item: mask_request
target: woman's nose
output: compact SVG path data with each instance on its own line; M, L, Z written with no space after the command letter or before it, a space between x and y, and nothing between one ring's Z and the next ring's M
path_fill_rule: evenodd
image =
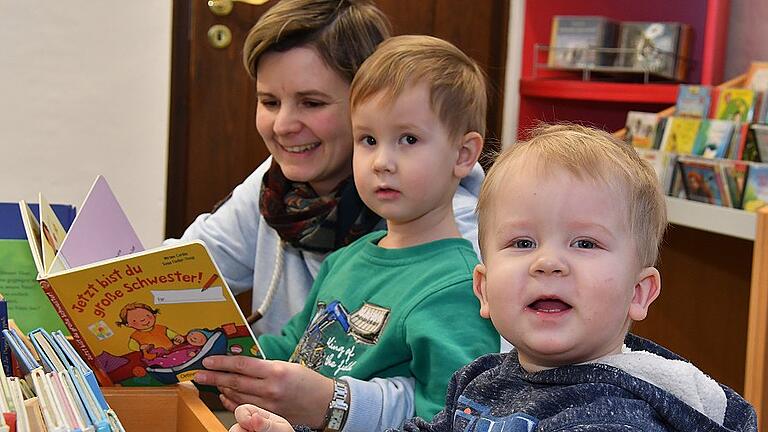
M297 132L301 130L301 122L298 114L291 108L284 105L280 107L275 116L273 127L274 132L278 135L285 135Z

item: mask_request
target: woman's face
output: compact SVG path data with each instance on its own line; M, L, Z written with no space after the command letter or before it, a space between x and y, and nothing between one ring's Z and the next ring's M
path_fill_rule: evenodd
M349 105L349 83L327 65L316 51L309 47L297 47L285 52L269 52L261 56L257 68L257 95L256 126L267 147L287 178L294 181L308 182L319 195L326 195L352 173L352 138Z

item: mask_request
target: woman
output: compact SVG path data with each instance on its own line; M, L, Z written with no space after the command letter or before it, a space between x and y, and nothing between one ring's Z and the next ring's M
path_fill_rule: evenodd
M360 65L388 35L388 22L382 13L368 1L338 0L283 0L265 13L251 30L245 44L244 63L256 82L257 97L256 126L272 156L231 193L231 197L213 213L200 216L185 232L183 240L202 239L211 251L230 287L237 293L253 287L253 309L263 317L254 324L256 334L277 333L289 318L301 310L324 256L377 228L385 228L378 217L363 205L352 182L352 138L348 99L351 80ZM261 361L252 358L215 356L208 359L195 381L218 386L224 406L231 410L241 403L254 403L289 418L293 423L315 425L325 417L334 391L333 381L297 364ZM396 425L413 414L413 382L397 377L364 383L378 388L381 405L379 425ZM471 175L463 180L454 198L454 211L461 234L477 247L475 204L483 174L478 164ZM357 408L353 402L349 415Z

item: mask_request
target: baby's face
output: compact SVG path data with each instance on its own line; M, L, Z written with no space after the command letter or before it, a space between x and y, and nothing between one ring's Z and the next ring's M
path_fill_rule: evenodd
M563 169L555 168L545 174L536 169L518 164L506 177L496 192L486 220L487 228L483 253L484 263L475 270L475 290L481 301L481 316L490 317L498 331L517 347L522 365L530 371L591 360L620 350L634 310L631 306L642 271L636 252L635 242L629 231L626 200L608 186L588 179L580 180Z

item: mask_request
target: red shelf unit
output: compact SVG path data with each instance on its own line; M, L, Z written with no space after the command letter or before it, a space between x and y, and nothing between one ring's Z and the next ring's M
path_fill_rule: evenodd
M683 2L671 2L667 0L581 0L577 2L570 0L539 0L527 4L525 9L522 72L518 126L519 136L523 137L528 129L538 121L577 121L616 131L623 127L627 112L631 110L658 112L674 103L677 92L677 84L627 84L592 81L561 80L543 75L540 70L537 77L533 77L534 44L549 45L552 16L557 15L602 15L618 21L660 21L683 22L692 26L694 38L691 48L691 68L688 75L688 82L714 85L722 82L730 0L690 0Z

